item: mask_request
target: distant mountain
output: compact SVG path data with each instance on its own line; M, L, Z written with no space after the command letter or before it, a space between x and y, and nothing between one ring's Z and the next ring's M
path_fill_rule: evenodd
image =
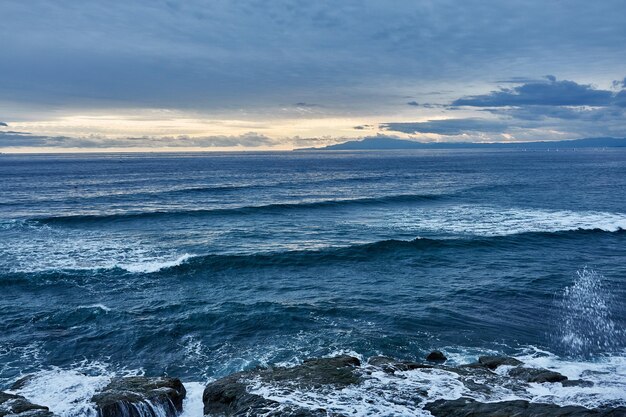
M626 147L626 138L590 138L569 140L553 141L517 142L500 142L488 143L466 142L431 142L427 143L408 140L384 137L369 137L361 140L356 140L328 146L320 148L309 148L295 149L298 151L321 150L384 150L417 149L551 149L562 148L560 149L583 148Z

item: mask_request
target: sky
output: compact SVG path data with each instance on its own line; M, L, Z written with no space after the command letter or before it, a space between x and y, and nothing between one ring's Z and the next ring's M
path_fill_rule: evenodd
M568 139L605 136L626 137L626 8L625 0L580 1L398 0L375 1L225 0L123 0L1 0L0 5L0 152L192 150L276 150L322 146L370 136L387 136L422 141L520 141Z

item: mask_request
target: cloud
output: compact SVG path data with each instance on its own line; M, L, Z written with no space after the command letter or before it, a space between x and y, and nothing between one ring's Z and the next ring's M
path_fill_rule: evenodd
M599 107L577 106L579 107L557 106L525 106L513 108L503 108L487 109L486 111L493 114L521 120L534 121L543 121L548 119L577 120L593 122L614 121L621 121L626 123L626 110L615 106Z
M554 76L547 76L547 81L526 83L510 89L504 89L487 94L464 97L453 101L452 106L493 107L538 105L545 106L607 106L613 102L614 96L612 91L596 89L590 85L581 84L567 80L557 81Z
M408 104L406 105L415 106L419 106L419 103L415 101L411 101L406 103Z
M464 134L470 132L479 132L500 133L506 131L508 124L501 121L476 118L467 118L465 119L453 119L431 120L424 122L396 122L384 123L380 125L381 129L409 134L424 133L432 133L442 135L451 136Z
M2 52L0 94L4 101L62 108L152 107L201 110L279 107L303 98L379 109L382 97L393 107L390 91L408 85L417 86L470 84L509 78L512 67L532 78L542 71L587 74L590 78L606 76L607 68L624 68L623 42L626 32L623 17L626 12L624 0L550 2L530 0L521 3L486 0L397 1L391 6L387 2L367 0L320 1L284 0L261 2L257 0L219 1L189 0L172 7L171 2L148 0L125 2L81 1L68 7L66 2L43 0L3 0L0 4Z
M615 106L626 107L626 90L622 90L622 91L616 94L614 102Z
M111 138L96 136L78 137L33 135L21 132L0 132L0 148L9 147L78 148L92 149L107 148L221 148L240 147L251 148L276 146L278 142L274 139L252 132L234 136L221 135L201 137L177 136Z
M9 125L7 123L1 122L0 121L0 126L6 127Z
M612 83L612 87L616 89L622 88L626 88L626 77L622 80L614 80Z

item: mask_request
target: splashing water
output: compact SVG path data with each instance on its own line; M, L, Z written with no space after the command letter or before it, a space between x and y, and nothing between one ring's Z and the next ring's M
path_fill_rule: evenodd
M604 278L599 272L586 268L577 272L575 282L570 286L565 288L559 303L563 315L558 334L558 341L570 355L581 357L588 357L595 354L607 353L618 350L623 343L624 331L617 326L612 318L612 306L614 301L609 290L604 283Z

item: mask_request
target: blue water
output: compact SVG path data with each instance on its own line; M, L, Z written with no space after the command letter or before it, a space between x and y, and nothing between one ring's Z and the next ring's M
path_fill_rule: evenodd
M204 381L258 365L297 362L303 358L345 352L367 356L382 354L404 359L420 359L432 348L442 349L460 361L487 352L514 354L534 349L559 360L594 363L605 358L620 359L616 373L625 372L626 271L626 150L580 150L555 152L486 151L318 152L193 154L0 155L0 389L24 373L99 364L112 372L134 371L178 376L187 381Z

